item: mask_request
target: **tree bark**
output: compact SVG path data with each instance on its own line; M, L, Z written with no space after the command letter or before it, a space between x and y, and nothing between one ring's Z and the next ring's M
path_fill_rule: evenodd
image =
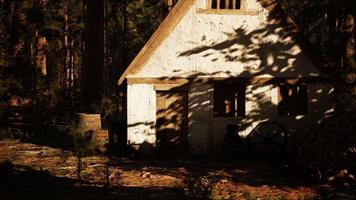
M94 112L98 112L98 106L101 100L102 94L103 75L104 57L104 0L87 0L86 4L85 25L85 51L83 67L82 72L82 94L84 111L93 113Z
M120 71L121 74L126 68L128 63L128 59L129 53L128 55L129 50L128 41L128 17L127 8L128 4L127 0L123 0L121 4L120 5L120 9L123 16L123 23L122 38L120 46L121 47L122 55L122 59L120 65L122 65L122 66L119 71Z
M36 64L38 68L38 70L42 76L46 76L47 74L47 62L46 51L47 41L46 37L45 37L41 35L37 32L36 35L37 39L36 48Z

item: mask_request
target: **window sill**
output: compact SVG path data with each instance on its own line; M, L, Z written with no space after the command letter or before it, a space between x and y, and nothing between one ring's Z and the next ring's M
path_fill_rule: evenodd
M241 10L235 9L237 10L229 9L198 9L197 12L199 14L209 14L226 15L257 15L262 11L256 10Z

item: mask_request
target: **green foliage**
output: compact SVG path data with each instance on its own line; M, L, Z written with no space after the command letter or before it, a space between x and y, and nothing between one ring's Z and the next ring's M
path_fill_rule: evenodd
M68 128L68 133L71 135L73 143L73 147L72 145L71 148L78 156L82 156L95 155L97 152L98 154L98 146L94 143L91 140L89 136L90 136L91 132L81 133L83 132L78 131L76 124L71 124Z
M257 194L249 192L247 192L243 194L244 199L247 200L259 200L260 199Z
M29 99L30 103L25 114L29 116L28 127L20 128L22 134L12 134L13 128L2 130L1 136L20 139L67 149L73 149L81 154L96 153L96 146L89 141L86 136L78 132L72 122L76 112L81 109L80 88L81 69L83 56L84 22L84 5L82 0L60 0L56 1L40 0L19 1L15 0L5 0L0 2L0 102L6 102L12 97ZM117 109L117 100L115 95L117 88L117 79L119 75L148 39L161 22L164 16L162 9L163 4L161 0L147 1L136 0L132 1L126 1L106 0L105 31L105 71L107 76L103 85L104 89L102 101L93 106L97 112L102 114L104 121L104 126L108 127L114 113ZM40 36L46 38L45 50L47 69L47 75L41 74L37 62L37 43ZM68 72L68 49L73 71ZM72 83L68 83L68 73L72 73L73 77ZM67 47L65 43L65 36L68 40Z
M344 1L328 0L320 1L316 0L301 2L297 0L285 0L283 4L287 12L294 20L298 25L301 31L324 58L330 66L329 72L332 72L337 78L337 84L335 88L336 98L335 112L332 118L326 119L311 129L302 141L302 151L299 155L304 164L310 166L322 174L324 180L338 169L349 169L354 173L356 169L353 163L355 163L355 155L349 150L354 148L356 141L355 132L356 128L354 124L356 120L355 112L356 110L356 104L354 91L354 85L349 85L345 83L345 77L354 66L348 64L346 58L344 63L340 63L341 58L345 57L345 48L346 37L344 24L347 15L351 14L356 17L355 1L343 0Z
M133 58L138 51L140 50L143 45L152 34L154 31L160 24L163 19L162 12L158 12L162 9L162 5L159 3L160 1L133 1L128 5L129 25L129 30L130 30L129 34L130 48L132 48L132 52L130 54L130 58Z
M187 186L186 191L186 195L191 198L194 199L214 199L213 195L214 189L214 185L220 181L221 177L218 175L210 173L205 173L200 175L192 177L187 177L185 181Z
M299 156L300 161L308 166L320 171L324 182L330 176L334 175L335 171L343 169L347 169L354 173L356 172L356 156L355 151L356 137L355 132L356 128L354 122L356 118L355 114L349 113L348 115L338 116L325 121L312 129L309 133L302 145L302 150Z

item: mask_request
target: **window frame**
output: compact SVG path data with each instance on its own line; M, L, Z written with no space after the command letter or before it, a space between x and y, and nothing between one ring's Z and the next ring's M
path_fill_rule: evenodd
M246 84L244 83L216 83L215 85L214 83L213 100L214 100L213 105L213 111L214 117L218 117L220 118L224 117L231 118L245 117L246 115ZM232 109L230 113L226 113L226 103L225 103L227 99L230 99L230 103L233 102L231 106L229 107ZM239 97L243 97L244 98L239 98ZM224 95L226 96L221 96Z
M281 117L285 117L306 116L308 113L308 84L304 82L294 82L296 83L288 82L283 82L278 84L278 103L277 108L278 116ZM286 91L282 92L282 86L287 88L284 89L288 89L288 94L292 89L292 92L296 90L298 94L293 94L293 96L283 97L283 93L286 93ZM287 101L293 101L291 102L285 102ZM284 103L281 101L285 101Z
M212 10L244 10L245 6L244 7L245 3L245 0L239 0L240 2L240 8L236 9L238 8L220 8L220 5L219 5L221 1L230 1L228 0L207 0L207 9ZM213 1L216 1L217 7L218 8L212 8ZM235 1L237 0L232 0Z

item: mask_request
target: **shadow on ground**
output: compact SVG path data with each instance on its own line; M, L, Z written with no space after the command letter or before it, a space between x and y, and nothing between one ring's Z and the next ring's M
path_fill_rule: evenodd
M92 186L85 182L76 180L75 179L55 177L48 172L44 171L37 171L25 166L16 166L8 162L0 164L0 189L1 197L5 199L83 199L92 200L109 199L131 199L129 200L138 199L184 199L184 192L181 188L151 187L130 187L126 186L112 187Z

